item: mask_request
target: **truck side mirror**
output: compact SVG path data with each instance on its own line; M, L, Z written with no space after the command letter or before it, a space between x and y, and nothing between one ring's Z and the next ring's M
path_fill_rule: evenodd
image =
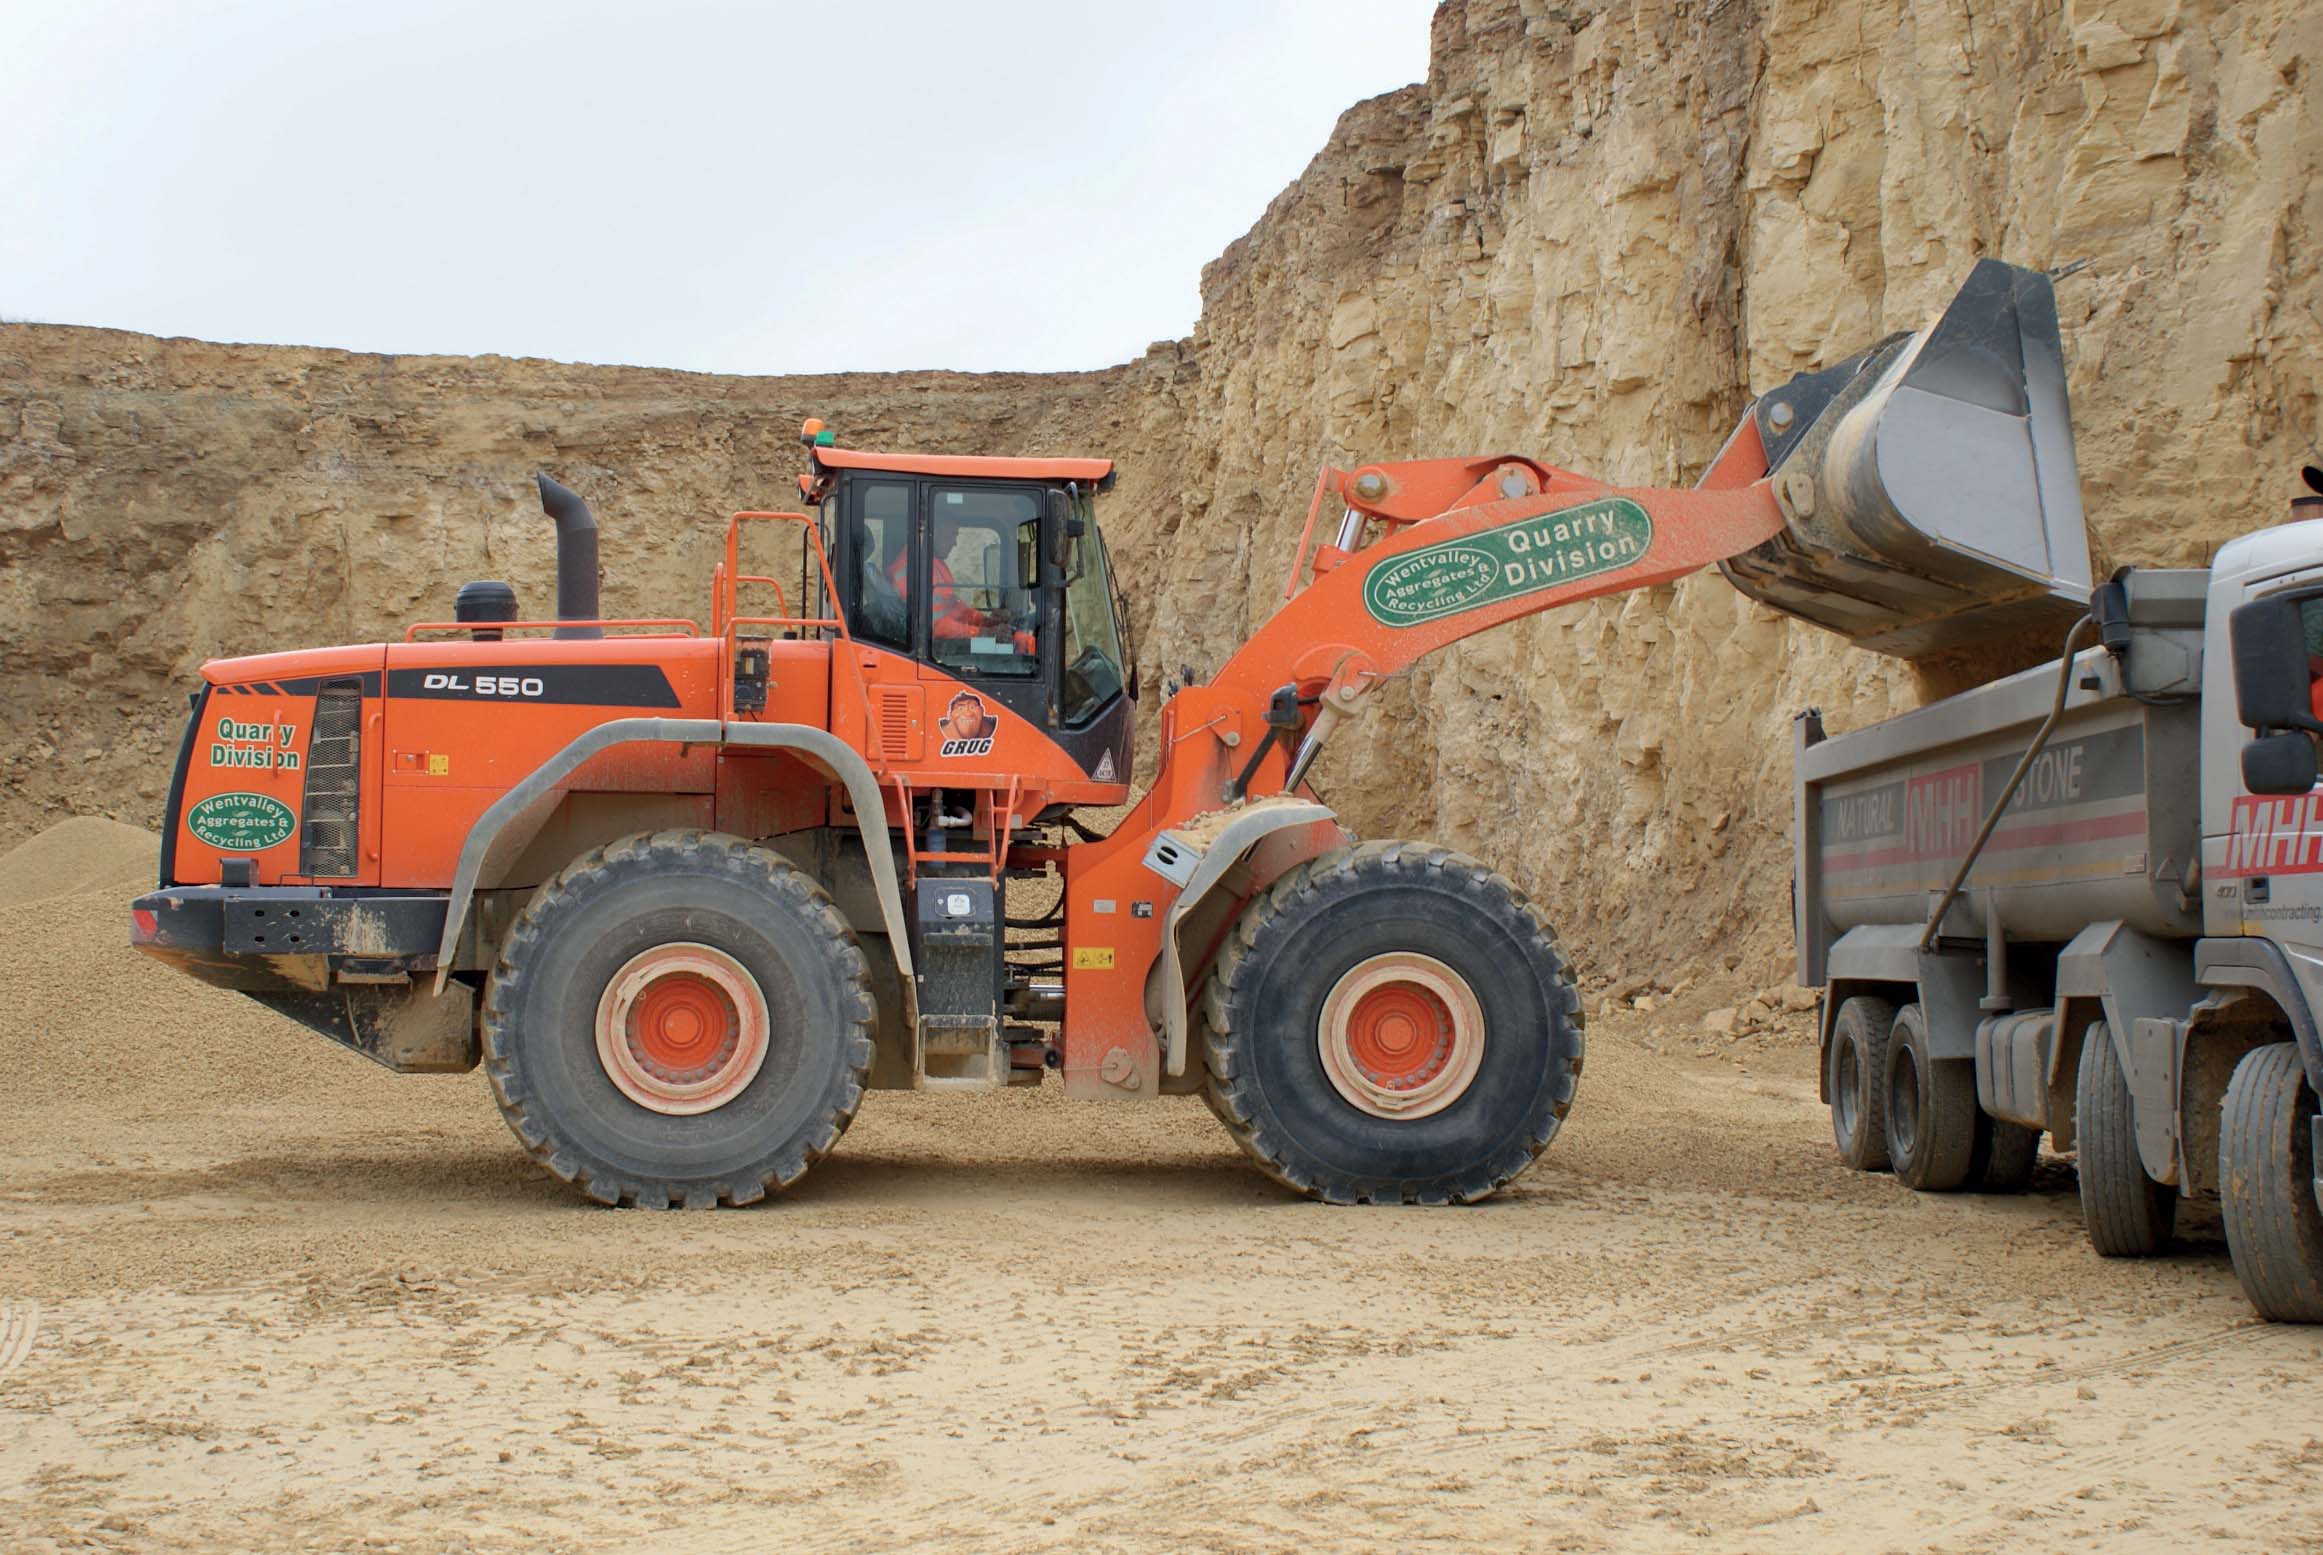
M2297 605L2286 597L2252 601L2234 609L2229 622L2238 715L2242 724L2261 733L2293 729L2323 735L2323 722L2313 716L2308 651Z
M2265 735L2247 742L2241 755L2244 784L2249 793L2261 795L2298 795L2308 793L2315 785L2319 774L2315 742L2307 734L2294 731Z

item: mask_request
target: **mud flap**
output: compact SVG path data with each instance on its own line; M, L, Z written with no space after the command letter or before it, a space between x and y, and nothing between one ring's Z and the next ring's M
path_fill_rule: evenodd
M1179 889L1163 924L1162 951L1148 988L1149 1013L1158 1016L1163 1029L1163 1072L1172 1077L1186 1073L1188 1047L1186 968L1188 960L1180 932L1192 912L1251 850L1272 834L1294 827L1337 824L1334 812L1322 804L1285 795L1267 797L1160 833L1149 847L1144 862L1147 868Z
M473 988L452 980L439 995L422 984L361 984L336 987L320 992L253 990L247 996L397 1073L459 1073L474 1069L480 1060Z

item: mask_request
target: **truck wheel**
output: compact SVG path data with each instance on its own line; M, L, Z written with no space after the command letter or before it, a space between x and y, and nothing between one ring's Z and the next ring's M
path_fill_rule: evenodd
M1222 948L1205 992L1206 1057L1211 1104L1244 1149L1276 1180L1308 1196L1336 1203L1447 1203L1480 1200L1511 1180L1547 1147L1570 1106L1582 1062L1582 1021L1574 982L1552 932L1512 886L1473 860L1432 845L1379 841L1333 852L1293 870L1246 907Z
M2101 1257L2149 1257L2166 1247L2173 1229L2178 1197L2175 1188L2155 1182L2146 1174L2137 1144L2133 1099L2106 1022L2097 1020L2084 1031L2076 1084L2077 1171L2086 1235Z
M1891 1027L1885 1069L1885 1130L1894 1175L1918 1192L1951 1192L1967 1182L1972 1165L1979 1113L1972 1060L1932 1060L1923 1009L1916 1003L1901 1007Z
M860 1102L873 1051L875 1006L865 957L826 893L796 865L732 836L691 830L635 835L585 854L540 889L507 933L488 989L482 1025L486 1069L503 1115L525 1149L553 1174L603 1204L698 1208L750 1203L794 1182L836 1143Z
M1835 1015L1825 1063L1825 1086L1836 1148L1843 1163L1858 1171L1887 1171L1890 1161L1885 1119L1886 1099L1882 1084L1886 1070L1890 1030L1896 1018L1896 1007L1886 999L1859 995L1843 1001Z
M2323 1322L2323 1208L2316 1199L2313 1124L2317 1111L2316 1096L2306 1085L2295 1044L2284 1042L2255 1048L2238 1061L2223 1103L2219 1169L2222 1217L2234 1268L2247 1296L2262 1317L2279 1322Z
M2021 1192L2028 1186L2037 1166L2042 1130L1980 1113L1968 1186L1974 1191L2004 1195Z

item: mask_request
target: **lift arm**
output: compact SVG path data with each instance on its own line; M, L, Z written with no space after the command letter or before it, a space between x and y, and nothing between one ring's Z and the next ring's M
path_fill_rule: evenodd
M1751 597L1879 651L1910 657L2028 629L2060 626L2086 609L2091 585L2053 294L2046 274L1983 259L1937 321L1919 332L1896 335L1833 367L1797 375L1754 402L1695 488L1619 487L1517 455L1377 464L1321 471L1281 607L1224 666L1213 685L1237 700L1263 705L1287 686L1316 711L1281 786L1294 791L1325 737L1379 683L1430 652L1509 621L1576 601L1666 583L1714 563ZM1327 496L1344 506L1335 541L1314 545L1314 528Z

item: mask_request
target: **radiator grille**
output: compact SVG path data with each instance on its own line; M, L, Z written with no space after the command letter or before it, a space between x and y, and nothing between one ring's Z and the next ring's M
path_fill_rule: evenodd
M359 870L360 733L363 710L361 681L351 679L326 681L318 693L307 750L300 851L300 872L311 877L352 876Z
M924 737L922 713L924 698L917 688L879 686L872 689L879 746L882 756L891 762L914 762L923 758Z

